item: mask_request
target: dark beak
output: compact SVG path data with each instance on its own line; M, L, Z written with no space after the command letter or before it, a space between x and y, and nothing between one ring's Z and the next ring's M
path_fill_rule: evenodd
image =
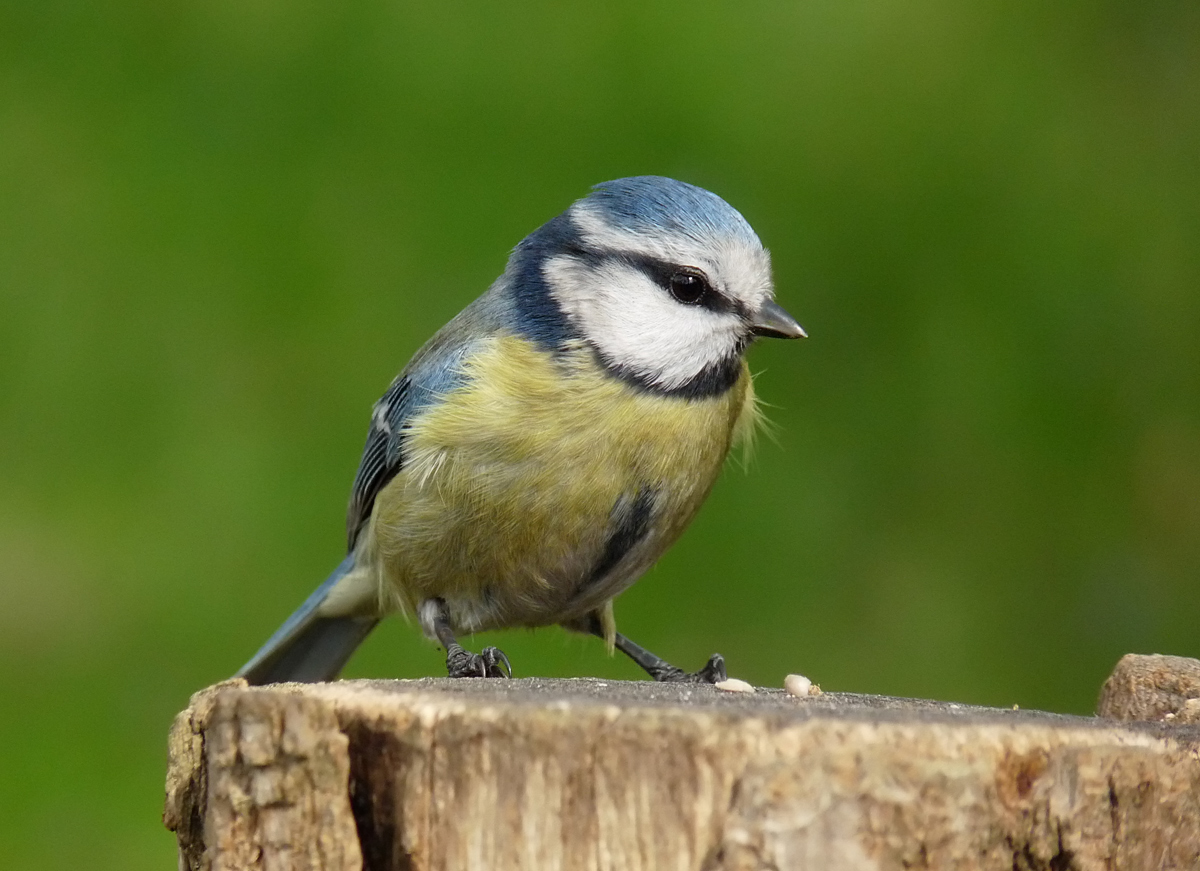
M804 330L789 313L771 299L762 305L753 318L752 331L755 336L792 339L801 338L806 338L807 334Z

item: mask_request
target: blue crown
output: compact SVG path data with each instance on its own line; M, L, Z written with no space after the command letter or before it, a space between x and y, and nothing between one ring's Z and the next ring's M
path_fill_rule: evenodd
M638 176L597 184L584 202L596 207L605 220L616 227L635 232L669 231L701 239L732 236L754 245L761 245L756 234L741 214L718 196L704 189L669 178L657 176Z

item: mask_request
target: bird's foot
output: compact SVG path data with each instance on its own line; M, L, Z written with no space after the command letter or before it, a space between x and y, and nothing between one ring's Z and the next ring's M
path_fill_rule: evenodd
M506 655L496 647L485 647L479 655L469 652L456 643L452 643L447 650L446 662L449 678L476 677L507 678L512 674L511 665Z
M647 667L647 670L655 681L661 682L714 684L726 680L728 676L724 659L720 654L714 654L703 668L698 671L691 673L685 672L679 668L664 662L660 665Z

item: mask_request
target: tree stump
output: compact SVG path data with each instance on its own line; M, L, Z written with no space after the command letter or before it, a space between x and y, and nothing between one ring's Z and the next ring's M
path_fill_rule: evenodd
M1195 660L1153 664L1106 686L1106 698L1149 693L1154 681L1171 699L1136 707L1149 723L835 693L799 698L778 690L731 694L711 687L578 679L360 681L251 688L235 680L198 693L172 726L165 824L178 834L182 869L309 869L323 871L359 869L704 869L1200 869L1200 726L1179 715L1200 692L1163 674Z

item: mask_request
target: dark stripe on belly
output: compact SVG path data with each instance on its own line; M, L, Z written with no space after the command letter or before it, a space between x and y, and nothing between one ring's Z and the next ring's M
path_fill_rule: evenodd
M647 534L655 499L655 491L651 488L642 488L633 498L623 495L617 500L610 515L614 525L599 561L583 584L585 588L600 581L613 570L620 561Z

